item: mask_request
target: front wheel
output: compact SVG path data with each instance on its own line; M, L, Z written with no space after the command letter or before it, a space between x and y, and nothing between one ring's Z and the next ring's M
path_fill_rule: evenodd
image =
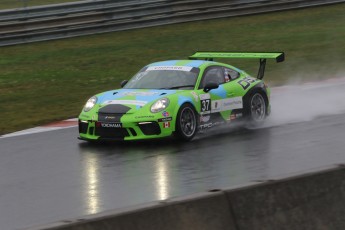
M180 109L177 116L175 136L177 136L177 138L182 140L187 141L191 140L195 135L197 132L198 123L197 119L197 115L193 107L189 104L184 104Z

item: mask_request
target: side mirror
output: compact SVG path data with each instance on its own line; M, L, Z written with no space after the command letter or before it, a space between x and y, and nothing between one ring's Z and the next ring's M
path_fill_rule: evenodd
M208 92L213 89L215 89L219 87L219 84L215 82L210 82L206 84L203 90L204 92Z
M123 88L128 82L128 80L123 80L120 84L121 88Z

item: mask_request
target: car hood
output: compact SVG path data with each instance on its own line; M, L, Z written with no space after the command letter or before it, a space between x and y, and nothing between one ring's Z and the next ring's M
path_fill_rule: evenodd
M176 93L176 90L158 90L136 89L117 89L119 90L114 90L103 93L98 95L98 100L97 104L99 104L103 107L109 107L111 111L118 110L122 105L132 109L138 109L144 106L149 103L151 103L159 99ZM117 107L118 109L114 109Z

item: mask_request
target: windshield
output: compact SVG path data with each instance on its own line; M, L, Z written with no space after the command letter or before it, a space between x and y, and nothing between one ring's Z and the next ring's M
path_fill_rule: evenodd
M194 89L195 84L198 76L199 70L198 68L183 66L154 66L152 67L146 67L143 69L133 77L132 76L131 80L123 87L129 89Z

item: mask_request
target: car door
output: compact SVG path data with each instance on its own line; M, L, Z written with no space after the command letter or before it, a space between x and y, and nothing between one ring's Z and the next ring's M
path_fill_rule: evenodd
M205 70L199 86L200 94L199 93L200 101L200 120L201 128L208 128L225 121L224 117L222 114L223 110L222 109L222 100L227 97L227 92L224 87L225 83L226 83L225 79L224 70L222 66L218 66L214 65L216 66L211 66L206 69ZM207 92L202 91L206 85L211 82L216 83L220 86L216 89L213 89Z
M222 90L216 89L211 90L208 92L204 92L202 91L207 84L213 82L211 83L216 83L219 85L223 84L225 82L223 72L223 68L220 66L210 66L205 70L199 86L200 94L201 110L201 114L210 114L212 109L212 100L220 99L216 96L220 94Z
M209 128L215 125L223 123L231 120L241 116L243 107L243 87L239 79L240 77L240 73L233 69L229 67L219 66L210 66L205 70L199 86L200 94L201 111L200 113L201 117L200 118L201 128ZM216 82L219 86L217 89L213 89L208 92L202 92L202 90L208 82Z

